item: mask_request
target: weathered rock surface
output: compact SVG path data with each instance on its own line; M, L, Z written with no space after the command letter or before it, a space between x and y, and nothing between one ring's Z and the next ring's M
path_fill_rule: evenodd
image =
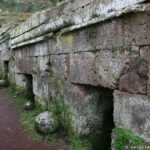
M119 88L122 92L123 91L130 93L137 94L141 94L145 95L147 94L147 90L148 74L148 64L142 57L141 59L138 55L138 57L131 58L130 62L128 64L124 70L124 72L122 76L120 77L119 84Z
M45 112L44 112L40 114L37 116L35 122L36 120L35 124L38 131L44 134L52 133L53 132L57 130L58 128L58 121L54 115L53 113L47 111Z
M104 126L107 121L112 119L113 100L112 91L118 89L127 93L119 97L116 91L114 95L115 99L115 111L114 115L116 126L128 127L146 139L148 138L148 133L149 121L144 115L148 118L149 112L149 98L141 95L150 95L150 67L149 63L150 19L150 4L148 0L88 0L77 0L69 1L67 0L53 8L38 13L34 15L25 22L16 28L13 28L13 31L7 32L8 28L0 30L0 70L3 74L5 70L4 62L9 65L9 71L8 75L12 83L22 88L27 88L26 74L31 76L31 85L36 103L41 104L46 111L51 102L51 98L56 97L66 105L70 114L69 120L72 127L78 136L101 133ZM41 132L45 133L50 129L51 122L55 125L55 117L50 113L46 112L38 117L38 121L40 121ZM51 130L56 130L59 125L56 118L56 126ZM136 112L142 113L137 117ZM113 121L110 123L113 125Z
M85 135L96 134L101 133L101 129L109 122L105 121L107 120L110 115L111 117L112 109L111 111L113 103L112 100L112 91L108 89L99 88L90 86L80 85L73 85L69 83L65 83L64 86L64 92L63 90L64 96L64 101L66 105L67 105L71 115L70 122L72 126L74 131L75 131L76 135L80 136Z
M140 49L140 55L142 59L148 63L147 65L148 71L147 75L148 77L147 89L147 93L149 97L150 95L150 46L142 46Z
M135 132L137 134L148 142L150 142L150 103L150 99L149 97L135 94L129 94L124 92L116 91L114 93L114 120L116 127L128 128Z
M143 11L147 11L148 7L144 5L145 4L141 5L138 3L146 1L144 0L133 0L125 2L122 6L122 1L118 0L113 0L109 5L105 4L105 2L100 1L96 3L94 1L90 1L87 3L89 4L77 2L77 6L81 8L79 9L74 10L74 7L73 7L76 2L73 1L72 3L66 2L62 3L55 9L47 10L39 15L34 15L36 16L31 17L30 21L28 21L25 23L20 27L12 32L11 36L12 38L11 44L12 48L19 43L32 40L32 39L43 35L49 32L54 32L67 27L71 27L67 30L74 30L83 27L88 26L86 25L91 24L99 22L122 15L124 13ZM68 7L70 7L69 13L65 14L62 10L61 15L55 16L55 14L57 8L59 13L60 13L61 9L66 9L67 11ZM63 6L66 5L64 8L61 6ZM112 8L113 6L117 8ZM47 22L45 21L50 20ZM143 30L142 27L141 30ZM115 6L117 5L118 7ZM134 27L133 30L134 32ZM129 34L131 33L126 33Z

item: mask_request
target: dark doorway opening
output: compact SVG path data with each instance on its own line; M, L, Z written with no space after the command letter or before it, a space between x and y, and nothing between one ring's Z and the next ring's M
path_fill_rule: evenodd
M99 105L104 105L104 109L103 124L101 130L102 131L101 134L97 135L94 137L92 137L92 150L111 150L111 141L112 129L115 127L113 117L113 90L105 88L99 88L100 94L101 92L99 102L98 106Z
M26 95L27 99L28 99L33 102L34 102L34 98L33 87L33 79L32 75L28 74L25 74L26 88Z
M4 61L4 74L5 86L8 86L9 84L9 77L8 79L9 71L9 61Z
M4 61L4 73L7 74L9 73L9 61Z

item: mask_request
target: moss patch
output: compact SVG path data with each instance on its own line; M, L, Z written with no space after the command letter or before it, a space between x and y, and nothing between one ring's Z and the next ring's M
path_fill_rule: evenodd
M62 40L67 43L68 43L68 46L71 47L72 47L73 39L73 35L71 33L67 33L69 34L66 34L62 36Z
M123 128L117 128L113 129L113 134L115 138L115 142L113 146L115 149L116 150L123 150L125 149L125 145L126 146L132 147L131 146L135 147L135 150L139 150L138 147L144 142L143 139L142 139L133 133L131 130Z

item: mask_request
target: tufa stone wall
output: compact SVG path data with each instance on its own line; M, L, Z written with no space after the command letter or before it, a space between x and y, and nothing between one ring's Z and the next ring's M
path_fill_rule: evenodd
M22 24L11 30L1 29L0 35L0 44L1 72L4 72L4 62L9 61L9 79L11 83L21 87L26 88L26 75L32 75L33 79L33 93L35 97L35 102L41 104L44 110L51 106L51 100L56 97L67 105L70 115L69 120L72 128L77 136L96 134L101 134L104 128L109 124L108 120L112 120L111 124L115 123L115 127L129 128L145 140L150 143L150 96L150 65L149 61L150 51L150 3L145 0L109 0L105 1L83 0L77 0L75 1L65 1L59 4L54 8L43 11L34 15ZM7 33L8 37L3 36ZM112 112L114 108L114 113Z

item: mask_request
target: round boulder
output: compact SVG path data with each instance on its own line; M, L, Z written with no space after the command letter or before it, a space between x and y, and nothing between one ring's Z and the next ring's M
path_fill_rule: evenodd
M58 126L59 124L57 119L52 112L47 111L45 112L44 112L40 114L36 117L35 124L38 131L44 134L52 133L53 132L57 130L58 128Z

